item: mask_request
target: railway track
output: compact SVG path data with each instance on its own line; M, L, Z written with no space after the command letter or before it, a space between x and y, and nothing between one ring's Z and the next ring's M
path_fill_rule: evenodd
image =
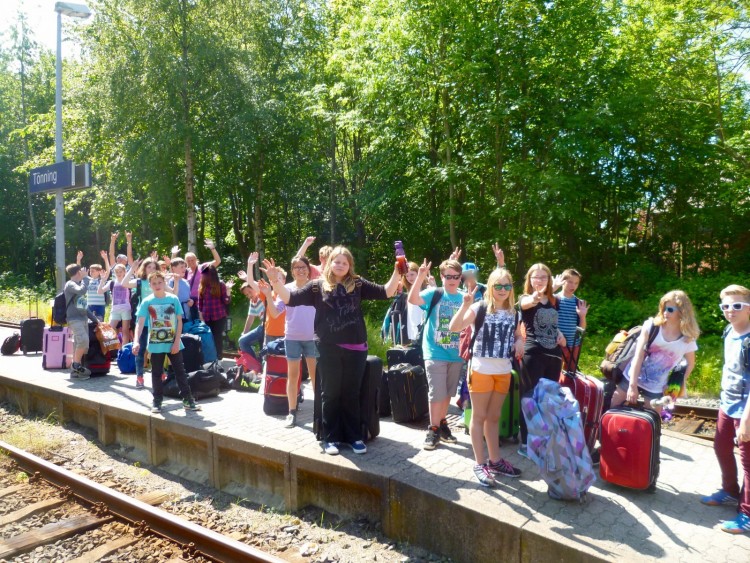
M151 493L135 499L66 470L0 440L0 449L31 477L28 484L15 484L0 490L0 499L32 490L38 494L41 487L55 488L57 493L43 494L46 498L0 516L0 560L9 560L42 546L118 523L126 524L121 531L111 534L112 539L75 559L76 563L92 563L109 554L132 545L144 538L154 538L154 554L157 560L165 560L163 552L180 553L177 557L167 558L170 562L189 561L212 561L224 563L257 562L280 563L281 559L258 549L182 519L154 506L168 499L159 493ZM66 516L57 521L5 538L3 527L51 510L62 511ZM173 548L164 550L163 539L172 544Z
M673 413L674 417L670 423L666 423L665 427L670 430L702 439L713 441L718 415L718 409L714 408L685 405L676 404L674 408Z

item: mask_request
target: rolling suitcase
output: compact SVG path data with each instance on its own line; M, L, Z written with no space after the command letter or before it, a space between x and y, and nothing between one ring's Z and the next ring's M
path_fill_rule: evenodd
M200 369L205 362L202 350L202 344L201 337L197 335L183 333L181 336L181 341L184 347L182 353L184 366L186 373L189 373Z
M31 317L31 300L29 300L29 318L21 321L20 323L21 349L24 355L30 352L43 352L43 345L45 324L44 320L39 318L38 307L38 299L36 303L36 317Z
M42 365L43 369L66 369L70 367L72 362L73 346L73 340L68 327L57 326L50 328L45 328L43 338L43 356Z
M659 457L661 425L661 417L656 411L636 407L623 406L611 408L603 416L601 422L600 477L605 481L630 488L655 492L660 462Z
M581 329L577 329L574 343L569 347L570 357L570 363L569 370L560 372L559 384L569 388L578 402L581 414L586 443L590 452L594 452L594 447L599 436L599 426L604 404L604 385L602 381L594 377L586 375L577 370L579 357L572 354L576 345L581 346L583 332Z
M363 376L360 392L360 413L362 432L362 440L368 441L378 436L380 431L378 394L383 371L383 361L377 356L368 354L365 366L365 372Z
M419 420L429 412L428 393L428 384L424 368L418 365L400 364L389 368L387 375L393 422L409 422Z
M266 415L287 415L289 412L289 404L287 396L287 364L286 357L267 354L264 361L264 370L262 391L264 399L263 402L263 410ZM301 403L301 386L302 378L298 378L298 404Z
M378 393L378 413L380 417L387 417L391 415L390 396L388 390L388 384L387 371L383 370L380 376L380 381Z
M424 368L424 361L421 346L396 346L386 350L386 362L389 368L401 364L410 364L416 366L420 366Z
M521 414L520 403L520 390L518 373L514 369L511 373L511 385L502 407L499 422L499 439L511 439L515 443L519 443L520 419ZM464 410L464 421L467 433L469 433L472 409L469 405Z

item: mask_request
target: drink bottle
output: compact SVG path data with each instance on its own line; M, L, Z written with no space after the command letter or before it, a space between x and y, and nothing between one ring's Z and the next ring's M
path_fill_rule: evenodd
M398 270L401 275L405 275L408 271L408 264L403 247L402 241L395 241L394 245L395 249L395 254L398 267Z

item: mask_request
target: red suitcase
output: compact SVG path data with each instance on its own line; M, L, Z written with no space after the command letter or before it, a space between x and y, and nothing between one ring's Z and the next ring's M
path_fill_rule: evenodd
M593 452L599 432L604 400L604 387L602 382L594 377L578 373L563 372L558 380L561 385L569 388L578 402L587 446L590 452Z
M597 378L582 374L577 368L580 352L580 345L583 339L583 329L577 328L574 341L569 349L570 365L570 370L562 372L559 379L560 385L568 387L572 392L579 404L586 441L589 451L593 452L598 437L604 402L604 383ZM574 355L573 351L578 344L578 354Z
M267 354L264 363L264 381L262 389L262 393L264 397L263 408L265 414L270 415L286 415L289 411L289 405L286 392L287 380L287 364L286 357ZM301 388L302 376L298 380L298 403L302 402L301 399Z
M600 476L605 481L629 488L654 491L659 472L659 459L661 424L661 416L654 410L622 406L609 409L603 416L601 422Z

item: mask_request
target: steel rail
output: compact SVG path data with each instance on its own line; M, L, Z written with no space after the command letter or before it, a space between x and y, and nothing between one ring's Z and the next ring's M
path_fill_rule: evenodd
M68 487L76 497L90 504L102 503L108 512L133 523L143 531L148 530L181 544L187 555L200 554L223 563L242 563L246 562L283 563L282 559L198 525L98 484L55 465L4 442L0 441L0 450L5 452L32 475L38 473L46 480L62 488Z
M718 419L718 408L676 404L674 408L673 413L678 416L686 417L691 415L691 413L697 418L715 421Z

